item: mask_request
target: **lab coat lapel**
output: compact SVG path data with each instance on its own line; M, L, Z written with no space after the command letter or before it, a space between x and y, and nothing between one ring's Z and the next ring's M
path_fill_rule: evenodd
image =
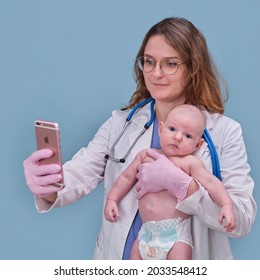
M195 154L195 156L202 160L206 166L208 170L211 170L212 168L210 151L209 150L208 145L205 141L204 143L201 147ZM212 134L211 133L213 126L213 115L206 111L203 111L204 116L206 120L206 127L210 134Z

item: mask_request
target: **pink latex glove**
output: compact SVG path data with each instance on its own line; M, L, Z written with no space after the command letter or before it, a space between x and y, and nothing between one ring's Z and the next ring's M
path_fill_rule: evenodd
M39 165L39 160L51 157L53 153L53 151L49 149L43 149L34 152L23 162L24 168L24 173L26 180L28 186L32 193L38 196L42 197L46 197L58 191L58 188L50 185L56 183L60 182L62 178L61 171L61 167L57 164Z
M137 191L137 199L139 199L147 193L150 192L158 192L164 190L168 190L177 198L178 202L183 200L187 194L188 188L193 178L188 175L183 171L179 168L175 166L173 162L171 161L165 156L153 149L148 149L147 153L151 157L155 159L155 161L147 163L141 164L138 168L138 172L137 176L138 181L135 186Z

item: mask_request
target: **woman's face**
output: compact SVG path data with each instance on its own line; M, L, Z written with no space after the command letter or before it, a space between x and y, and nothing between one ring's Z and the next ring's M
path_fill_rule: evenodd
M179 63L184 62L180 56L166 41L163 35L155 35L150 37L148 41L144 50L144 56L151 57L157 61L156 65L151 72L147 73L143 72L146 86L152 97L157 101L168 102L172 102L176 105L182 104L185 102L185 98L183 82L185 79L185 73L186 67L185 63L178 66L177 72L171 75L164 74L160 67L159 62L169 58L173 61Z

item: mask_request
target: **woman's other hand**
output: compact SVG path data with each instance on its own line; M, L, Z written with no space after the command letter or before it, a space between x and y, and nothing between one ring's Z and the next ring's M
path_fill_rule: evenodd
M138 172L137 177L138 181L136 184L137 195L137 199L139 199L147 193L150 192L158 192L163 190L167 190L171 192L177 199L179 201L183 200L186 197L189 186L193 178L187 174L179 168L175 166L173 162L171 161L165 156L153 149L148 149L147 154L155 160L152 162L141 164L138 168Z

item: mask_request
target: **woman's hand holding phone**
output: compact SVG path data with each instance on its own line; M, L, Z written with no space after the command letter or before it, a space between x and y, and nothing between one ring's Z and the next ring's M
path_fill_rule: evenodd
M58 123L39 120L36 120L34 124L36 134L37 150L28 157L24 162L24 172L27 184L32 192L36 195L52 202L56 199L57 192L64 187L63 179L62 164L61 150L60 141L60 132Z
M24 167L24 173L26 180L27 185L28 185L31 192L38 196L46 198L52 194L57 192L60 188L52 186L62 180L61 170L61 166L58 164L52 164L40 165L39 162L44 159L51 158L53 155L53 151L50 149L41 149L43 150L38 150L31 154L23 163Z

